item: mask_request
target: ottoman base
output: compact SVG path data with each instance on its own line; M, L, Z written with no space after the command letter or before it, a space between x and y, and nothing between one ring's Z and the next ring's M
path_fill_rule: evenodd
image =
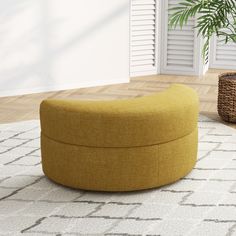
M197 126L193 132L181 138L162 144L139 147L121 148L101 148L72 145L56 141L49 138L42 134L41 137L42 162L45 175L52 180L58 183L69 187L87 190L104 191L129 191L140 190L158 187L164 185L174 182L183 177L190 172L196 163L197 155Z

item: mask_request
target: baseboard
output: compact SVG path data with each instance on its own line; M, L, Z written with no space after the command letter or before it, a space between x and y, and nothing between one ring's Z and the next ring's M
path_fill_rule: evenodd
M121 78L123 79L119 79L107 81L97 81L89 82L77 83L67 84L51 85L33 88L16 89L8 90L0 90L0 97L4 97L13 96L23 95L30 94L47 92L56 91L73 89L77 89L91 87L108 85L125 83L129 83L129 78Z

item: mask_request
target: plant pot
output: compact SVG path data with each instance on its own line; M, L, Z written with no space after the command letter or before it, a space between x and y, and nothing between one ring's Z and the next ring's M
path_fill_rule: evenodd
M219 75L218 100L218 113L219 115L224 121L236 123L236 72L234 73L226 73Z

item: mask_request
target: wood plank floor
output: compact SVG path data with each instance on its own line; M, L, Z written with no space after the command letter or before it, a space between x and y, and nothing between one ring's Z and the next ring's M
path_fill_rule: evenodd
M91 100L106 99L122 99L143 96L163 90L173 83L180 83L185 84L193 88L198 92L200 100L200 113L204 114L214 119L221 121L217 114L217 104L218 82L218 75L225 71L219 70L211 70L205 75L200 77L194 76L159 75L142 77L132 78L130 83L126 84L122 84L89 88L43 93L34 94L19 96L0 98L0 123L5 123L39 118L39 105L42 100L48 98L58 98ZM236 128L236 124L226 124L235 128Z

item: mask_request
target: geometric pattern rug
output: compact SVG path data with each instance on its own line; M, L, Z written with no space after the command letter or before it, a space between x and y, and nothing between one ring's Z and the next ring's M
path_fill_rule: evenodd
M40 160L40 145L39 140L40 132L39 121L36 120L0 125L0 235L33 235L37 236L54 235L129 235L170 236L174 235L203 236L219 236L224 235L231 236L236 235L236 130L200 115L199 122L199 147L197 164L191 173L176 183L156 189L129 193L104 193L75 190L58 185L47 179L42 172Z

